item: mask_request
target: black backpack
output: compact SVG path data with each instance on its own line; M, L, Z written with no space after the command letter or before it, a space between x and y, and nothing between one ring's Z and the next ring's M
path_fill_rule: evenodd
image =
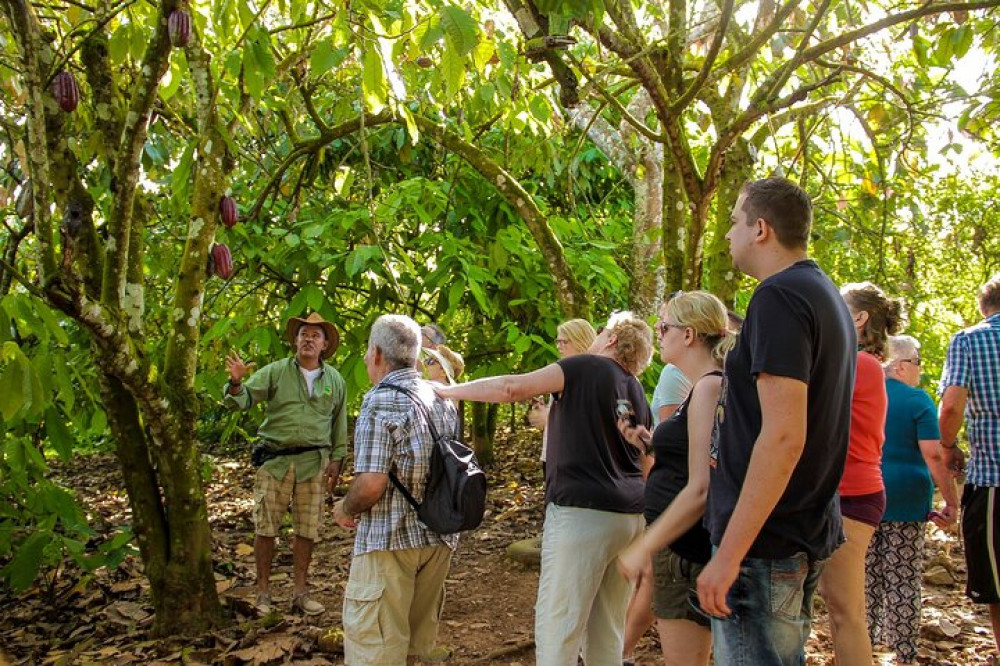
M445 535L474 529L481 524L485 511L487 488L486 478L472 449L457 439L441 437L435 427L428 408L411 390L394 384L382 383L381 387L392 389L407 395L416 406L428 425L435 445L431 455L429 475L426 482L422 503L418 503L393 472L389 473L390 480L416 511L419 519L427 528L436 533Z

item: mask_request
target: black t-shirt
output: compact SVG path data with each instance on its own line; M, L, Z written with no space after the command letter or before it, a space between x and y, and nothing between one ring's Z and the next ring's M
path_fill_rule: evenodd
M646 482L645 495L645 517L648 524L654 522L689 482L689 461L688 410L693 389L669 419L660 423L653 434L652 445L654 450L655 462ZM708 532L700 520L672 543L669 548L687 560L698 563L707 563L711 556L711 544ZM718 376L721 372L708 373Z
M849 438L851 402L856 362L856 335L851 316L835 285L812 260L803 260L761 282L749 303L746 319L736 345L726 358L724 386L716 414L712 441L710 483L706 519L713 543L719 545L734 509L762 423L756 379L760 372L807 382L807 425L805 447L785 490L747 554L750 558L781 559L803 551L813 559L827 558L842 541L842 523L836 491L843 472Z
M631 402L639 424L650 427L652 419L643 389L637 379L612 359L595 355L578 355L558 361L565 378L563 393L556 395L548 416L548 444L546 466L546 503L620 513L641 513L643 508L643 482L638 452L618 432L616 408L618 399L626 399Z

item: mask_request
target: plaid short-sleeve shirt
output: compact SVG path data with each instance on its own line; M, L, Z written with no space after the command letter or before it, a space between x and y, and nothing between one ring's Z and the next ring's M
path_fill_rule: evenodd
M948 386L958 386L967 388L969 395L965 410L966 428L971 448L971 455L967 470L967 482L979 486L1000 487L1000 314L994 314L979 324L961 331L955 335L949 346L938 392L943 393Z
M391 372L365 396L356 424L354 442L354 473L388 473L392 470L419 503L422 499L434 443L424 417L408 396L393 389L385 388L382 384L396 384L415 392L431 414L436 429L441 436L458 435L458 421L456 409L450 402L437 397L428 383L413 369L404 369ZM362 516L357 528L354 550L355 556L375 551L398 550L443 545L453 549L457 547L458 535L439 535L424 527L403 495L390 482L385 493L373 507Z

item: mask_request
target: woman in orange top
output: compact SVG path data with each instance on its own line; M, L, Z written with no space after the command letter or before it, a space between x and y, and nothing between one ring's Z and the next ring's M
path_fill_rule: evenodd
M844 286L841 293L853 316L858 335L858 359L852 406L849 450L839 491L846 541L833 555L821 575L819 589L828 606L837 666L872 666L872 648L867 628L865 593L865 559L868 546L885 510L885 492L881 472L881 455L884 436L887 400L882 363L889 335L896 333L902 317L900 301L887 298L880 288L870 283L857 283Z

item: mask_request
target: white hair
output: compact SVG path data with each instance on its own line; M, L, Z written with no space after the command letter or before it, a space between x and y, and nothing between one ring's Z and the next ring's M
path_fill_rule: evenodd
M919 341L914 337L907 335L899 335L888 337L887 354L887 361L886 365L890 365L903 358L909 358L919 351L920 345Z
M381 315L372 326L368 343L369 349L375 348L379 349L386 360L387 365L393 369L414 368L421 348L421 329L413 319L404 315L394 315Z

